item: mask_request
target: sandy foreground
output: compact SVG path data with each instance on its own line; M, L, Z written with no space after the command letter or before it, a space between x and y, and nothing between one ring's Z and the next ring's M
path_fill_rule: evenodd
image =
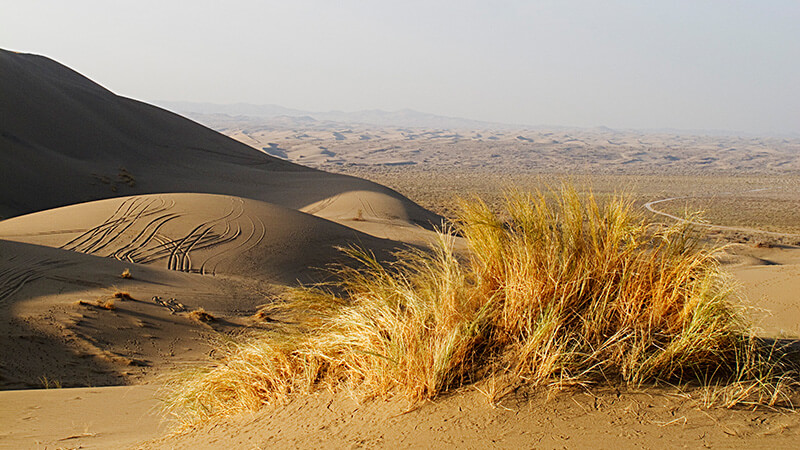
M159 375L201 362L213 351L214 337L265 325L249 317L287 281L280 268L292 265L289 259L275 266L246 263L268 239L251 230L237 233L237 239L188 251L193 271L169 270L169 255L143 264L111 258L141 237L152 221L144 214L122 232L110 234L87 254L55 247L57 243L74 245L131 199L110 199L72 207L101 209L95 213L65 214L66 207L0 222L2 237L27 242L0 241L0 271L6 279L25 280L14 292L3 292L3 386L8 390L0 392L2 433L0 445L7 448L241 448L345 446L540 447L630 447L671 445L771 448L790 446L800 438L800 417L792 412L705 409L701 392L678 395L673 391L628 392L578 391L547 399L543 393L514 392L494 406L487 401L481 385L413 408L401 400L372 400L361 403L342 395L321 394L295 400L285 407L267 409L175 436L164 436L175 424L160 415ZM800 249L786 246L766 248L740 244L732 247L724 263L739 281L763 336L796 337L800 332L800 311L796 299L800 277ZM192 230L177 218L159 228L163 241L178 240ZM137 197L143 200L173 201L172 212L198 196L182 194ZM222 260L204 276L199 269L211 256L232 253L238 257ZM116 299L113 311L94 306L94 302L111 300L117 291L129 292L132 300ZM211 196L204 205L221 204L225 216L234 201L227 197ZM217 319L208 323L192 319L190 313L201 307ZM256 217L262 205L245 202L241 217ZM217 224L205 235L224 236L230 225ZM152 298L175 299L183 308L153 302ZM68 386L127 384L134 386L72 388ZM141 250L158 247L158 240L141 246ZM62 225L58 231L45 231L53 222ZM129 280L119 276L126 268L133 274ZM208 207L200 215L220 216ZM305 256L319 253L314 243ZM320 276L311 269L306 277ZM84 249L96 240L85 240ZM39 389L45 385L62 389Z
M2 444L8 448L252 448L362 447L557 448L652 448L656 447L721 448L790 448L796 445L800 423L796 415L759 411L705 410L689 399L658 393L574 392L548 399L539 396L513 395L497 405L489 405L482 393L473 390L461 393L409 410L405 402L389 401L358 402L324 393L296 400L282 408L241 415L190 433L162 436L169 428L154 411L159 407L153 386L124 386L118 387L62 389L49 391L44 395L38 391L12 391L0 393L4 405L0 411L0 420L9 426L3 434Z
M167 424L162 421L156 412L160 404L153 386L140 385L91 388L52 389L44 393L38 390L0 391L0 421L3 425L3 430L0 434L0 444L5 448L125 448L145 439L153 439L167 430Z
M706 409L702 392L601 390L568 392L548 399L543 392L512 391L495 405L484 394L491 386L466 387L441 399L412 407L399 399L357 401L342 394L321 393L176 435L166 434L175 424L161 417L159 387L165 375L207 362L221 342L272 326L256 314L260 307L277 299L287 287L327 279L326 265L343 259L336 246L359 245L386 259L395 247L428 243L442 219L394 190L360 178L303 167L255 149L167 111L118 96L52 60L0 51L0 107L4 118L0 138L0 166L7 168L0 180L0 374L0 448L125 448L432 447L791 447L800 441L800 415L787 411ZM791 243L778 245L736 244L723 263L741 283L742 300L765 337L800 338L800 247ZM408 153L406 146L372 153L368 141L405 140L408 136L396 131L359 139L352 161L374 158L384 165L402 165L416 154L432 158L440 148ZM528 147L543 138L553 140L545 150L549 167L566 143L576 150L593 145L587 136L495 136ZM296 145L288 152L293 160L325 161L330 152L345 158L344 149L326 150L311 138L286 133ZM794 140L767 151L771 141L749 142L746 152L767 154L773 167L795 167ZM606 137L607 144L594 155L600 158L614 148L650 144ZM721 143L726 168L750 159L728 151L730 142ZM633 157L649 168L659 160L622 150L620 164ZM413 140L448 139L447 147L462 138L413 132ZM468 164L486 159L475 136ZM445 154L436 164L449 164Z
M242 415L179 435L163 435L176 425L160 415L157 372L183 366L204 358L210 348L208 325L192 321L181 314L164 313L160 323L151 312L148 328L126 328L121 322L140 302L126 302L115 311L97 312L95 318L85 312L83 320L93 324L93 339L107 339L110 345L95 348L96 355L89 360L102 359L102 352L119 350L116 358L134 357L147 358L147 367L127 366L129 375L124 381L137 385L112 387L10 390L0 392L1 447L11 448L239 448L302 447L485 447L514 448L522 446L583 448L588 447L719 447L788 448L800 441L800 415L786 411L705 408L702 391L679 394L674 391L653 389L641 392L608 390L564 392L549 399L543 392L513 392L497 404L490 404L483 392L491 387L482 384L412 408L402 400L370 400L359 402L344 395L320 394L295 400L285 406ZM796 301L800 271L800 249L740 249L731 270L742 283L742 289L761 309L752 311L766 336L797 337L800 314ZM161 349L126 352L123 343L145 334L153 347L165 346ZM111 355L105 368L95 368L97 378L121 370ZM45 354L57 353L49 345L17 350ZM85 355L75 368L74 379L87 370ZM139 266L133 266L145 281L158 279ZM214 324L222 332L235 332L234 325L225 326ZM227 318L216 309L207 308L232 323L236 317ZM100 315L111 316L114 320L98 320ZM775 264L752 264L767 259ZM179 287L179 281L169 280L170 286ZM43 367L54 362L43 359Z

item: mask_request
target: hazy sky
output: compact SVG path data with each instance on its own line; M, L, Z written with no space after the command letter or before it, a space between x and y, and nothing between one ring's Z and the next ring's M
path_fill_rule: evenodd
M222 103L273 103L306 110L413 109L439 114L510 123L629 128L670 128L800 133L800 1L644 1L428 1L404 0L382 1L148 1L64 1L0 0L0 48L43 54L69 66L119 94L143 100L177 100Z

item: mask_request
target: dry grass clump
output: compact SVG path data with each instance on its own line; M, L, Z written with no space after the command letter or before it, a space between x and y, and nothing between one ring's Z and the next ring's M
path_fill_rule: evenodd
M112 311L116 309L115 299L98 299L93 303L82 300L77 301L79 305L87 307L98 308Z
M453 236L443 233L429 252L413 250L400 251L396 262L382 265L369 253L352 248L344 250L361 264L339 269L338 295L319 288L302 289L274 309L299 313L298 321L244 343L230 343L218 363L174 383L169 410L191 421L283 400L288 396L325 387L350 389L362 396L402 395L413 401L431 398L453 387L486 379L505 380L506 387L521 384L562 387L612 381L634 384L661 381L673 383L699 382L716 388L707 392L721 396L713 402L728 405L750 402L774 405L786 399L785 389L792 381L787 364L750 335L745 323L727 300L731 287L715 261L716 250L702 249L686 223L672 226L648 225L632 208L632 203L619 196L600 206L592 195L585 198L567 187L552 203L542 195L508 194L505 221L480 200L463 202L457 228L468 244L469 252L463 261L453 252Z
M124 301L132 301L136 300L128 293L130 292L122 291L116 291L113 295L114 298L116 298L120 299Z
M120 277L124 279L131 279L132 277L132 275L129 269L127 268L121 273Z
M204 323L208 323L215 322L216 318L212 315L205 311L204 308L198 308L198 309L191 311L188 315L190 319L200 322Z
M53 379L49 378L45 375L42 375L39 379L41 386L45 389L62 389L63 387L61 381L56 378Z

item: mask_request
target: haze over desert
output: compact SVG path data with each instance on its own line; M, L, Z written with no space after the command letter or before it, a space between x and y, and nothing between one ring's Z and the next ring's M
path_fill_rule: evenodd
M407 5L241 2L227 8L202 2L130 5L34 3L6 5L1 35L0 67L0 448L794 448L800 444L800 118L798 6L788 2L758 6L723 2L645 6L620 0L601 8L591 2L478 4L412 2Z

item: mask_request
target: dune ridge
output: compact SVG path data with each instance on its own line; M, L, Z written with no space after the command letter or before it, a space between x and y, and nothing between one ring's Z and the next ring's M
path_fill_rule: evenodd
M178 192L225 194L269 202L293 209L299 209L334 196L359 196L359 192L372 192L371 209L378 219L405 220L425 225L439 222L439 218L388 188L358 178L327 173L278 159L168 111L141 102L116 95L74 71L45 57L0 50L0 163L5 169L0 184L0 218L82 202L125 195Z

